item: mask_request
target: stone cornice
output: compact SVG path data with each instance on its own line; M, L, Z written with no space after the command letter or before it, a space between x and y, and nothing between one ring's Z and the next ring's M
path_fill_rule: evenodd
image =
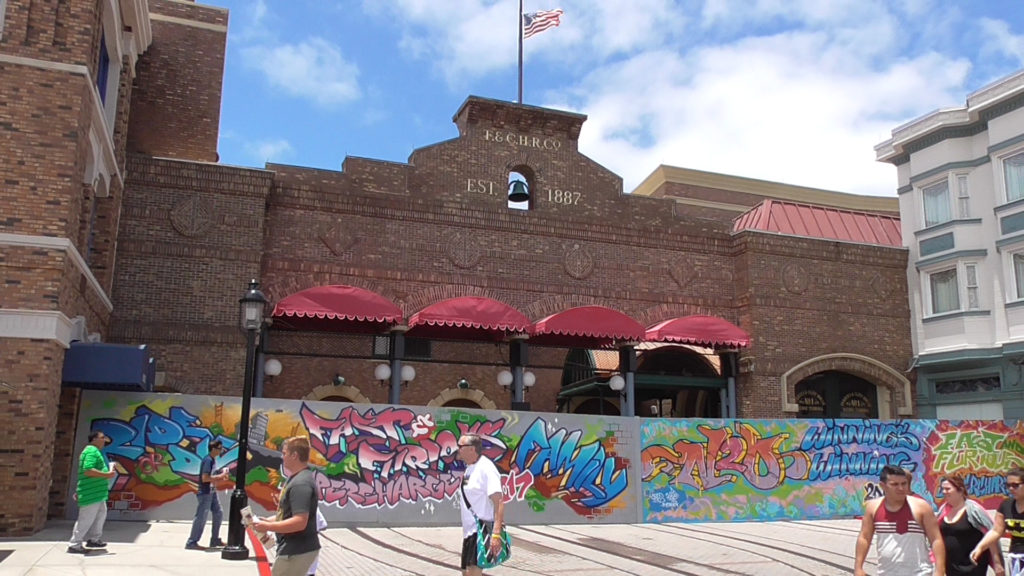
M21 309L6 309L0 308L0 338L14 338L54 340L61 344L65 348L69 348L73 332L73 323L66 315L59 311L44 311Z
M159 21L202 29L222 33L227 33L227 26L223 25L202 22L189 19L154 13L150 15L151 20L155 21Z
M993 118L1003 115L1024 106L1024 72L1020 72L999 80L969 95L965 106L937 110L901 125L892 130L891 138L875 146L876 160L897 164L902 163L906 155L925 148L945 139L973 136L987 129L987 122Z
M663 188L668 184L684 184L799 202L862 211L899 213L898 200L892 197L868 196L813 188L782 183L665 165L660 165L630 194L636 196L651 196L655 191ZM694 199L671 196L664 196L678 202L695 203Z

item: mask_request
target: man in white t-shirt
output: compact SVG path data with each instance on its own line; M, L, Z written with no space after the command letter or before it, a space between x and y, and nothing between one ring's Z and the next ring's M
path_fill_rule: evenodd
M492 461L482 454L483 446L480 436L473 434L465 434L458 441L459 450L458 457L467 464L460 491L461 515L463 538L461 565L464 576L481 576L483 572L476 562L477 536L477 519L486 522L493 522L492 536L489 546L492 553L497 554L502 544L499 535L503 525L504 508L500 474Z

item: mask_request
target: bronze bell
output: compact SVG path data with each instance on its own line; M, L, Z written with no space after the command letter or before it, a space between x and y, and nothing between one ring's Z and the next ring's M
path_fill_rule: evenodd
M516 203L528 201L530 197L528 186L526 182L521 180L515 180L509 185L508 200L511 202L516 202Z

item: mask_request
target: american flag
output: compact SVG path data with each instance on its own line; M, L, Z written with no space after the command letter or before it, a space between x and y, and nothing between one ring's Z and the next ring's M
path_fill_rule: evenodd
M556 10L540 11L523 15L523 34L524 39L532 36L550 28L559 26L560 22L560 17L564 12L560 9L554 9Z

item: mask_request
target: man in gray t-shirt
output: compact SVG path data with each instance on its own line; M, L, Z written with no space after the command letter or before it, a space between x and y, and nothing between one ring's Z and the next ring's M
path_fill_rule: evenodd
M272 576L306 576L311 565L318 556L320 545L316 527L317 491L313 476L308 467L310 446L307 437L293 437L285 441L282 450L282 455L284 470L288 477L280 496L276 519L258 519L253 526L254 530L277 532L277 556L273 564Z

